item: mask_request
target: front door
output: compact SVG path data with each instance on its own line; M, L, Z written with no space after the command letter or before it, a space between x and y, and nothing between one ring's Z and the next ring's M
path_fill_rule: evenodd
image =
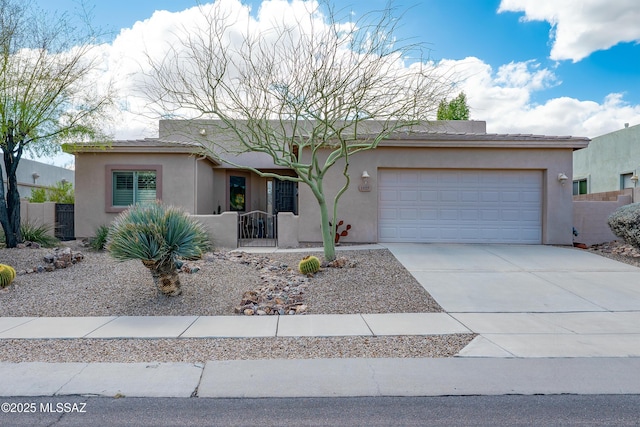
M227 211L245 212L248 210L250 199L250 177L249 173L232 171L227 173Z
M279 212L292 212L297 215L297 183L295 182L284 180L280 180L274 179L274 194L273 198L274 202L273 207L273 213L276 214Z

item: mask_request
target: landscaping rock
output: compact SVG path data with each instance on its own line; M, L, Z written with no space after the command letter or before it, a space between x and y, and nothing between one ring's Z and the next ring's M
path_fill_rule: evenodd
M224 260L244 264L255 267L260 273L261 285L256 289L250 290L243 293L239 306L235 307L234 312L239 314L250 315L269 315L302 314L309 308L303 302L305 290L308 283L308 278L302 275L284 263L276 261L263 255L257 255L240 252L225 253L215 252L205 256L205 261Z
M43 256L44 265L40 265L17 272L17 275L36 273L50 272L59 269L64 269L83 260L85 256L80 252L75 252L71 250L71 248L66 247L64 248L55 248L53 253L49 253ZM40 248L39 245L35 247L33 242L26 242L24 248Z

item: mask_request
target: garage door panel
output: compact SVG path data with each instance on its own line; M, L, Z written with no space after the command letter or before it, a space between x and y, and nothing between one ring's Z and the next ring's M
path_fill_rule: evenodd
M442 170L420 170L410 171L382 170L379 174L379 239L384 242L484 242L507 243L541 243L542 171Z
M458 173L454 171L449 172L445 171L443 171L439 176L439 182L445 184L459 184L459 182L460 178Z
M379 212L379 218L382 220L392 220L397 218L397 209L380 209Z
M521 196L522 202L527 203L531 203L537 206L541 203L540 200L540 192L528 191L524 190L521 194Z
M526 222L530 222L538 224L540 221L540 212L536 210L528 210L524 209L520 211L520 213L522 220Z
M415 236L419 235L419 229L416 227L398 227L398 238L405 239L415 239Z
M441 209L439 213L439 218L440 220L449 221L454 221L458 220L458 210L448 209Z
M479 214L478 210L474 209L470 210L464 210L460 212L460 220L465 221L477 221L479 218Z
M401 190L399 193L399 198L398 198L400 202L413 202L417 200L418 194L417 190Z
M417 186L415 185L419 183L419 178L420 176L418 172L401 172L397 174L397 183L400 185L410 185Z
M499 202L500 200L500 193L496 191L488 191L480 190L480 201L483 202Z
M479 194L476 192L468 191L464 191L464 190L460 192L461 197L461 201L466 202L474 202L474 203L479 201Z
M412 241L429 241L434 240L439 238L439 233L440 229L436 227L421 227L418 235L416 235Z
M424 191L420 191L420 200L423 202L434 202L438 200L438 193L436 190L432 190L426 191L422 190Z
M399 210L399 216L398 216L400 220L415 220L419 218L419 210L414 208L415 209L407 208L402 208L400 209Z
M519 202L520 200L520 192L514 190L512 191L505 191L501 193L501 197L502 201L507 202Z
M480 219L484 221L499 221L500 219L500 211L498 210L482 210L481 213L481 217Z
M380 190L380 201L384 202L389 201L397 201L398 199L398 192L394 190Z
M501 219L504 221L512 221L517 222L521 220L521 212L518 210L503 210L501 213Z
M427 220L434 221L438 220L438 211L435 209L421 209L420 212L420 219L423 220Z
M458 191L456 190L441 190L439 200L443 202L457 202L458 200Z

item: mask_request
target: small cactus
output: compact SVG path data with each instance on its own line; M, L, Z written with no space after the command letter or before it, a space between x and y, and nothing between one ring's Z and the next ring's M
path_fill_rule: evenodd
M300 261L299 266L299 271L303 274L313 274L319 271L320 267L320 262L318 258L314 256L306 256Z
M0 288L4 288L10 285L10 284L16 276L16 272L14 268L8 265L0 264Z

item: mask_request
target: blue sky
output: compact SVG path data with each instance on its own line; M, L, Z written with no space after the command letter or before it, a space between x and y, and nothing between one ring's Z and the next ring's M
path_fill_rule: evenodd
M459 87L467 93L472 119L486 120L489 132L587 136L593 137L622 128L625 123L640 124L640 24L640 0L401 0L394 3L399 13L403 12L399 35L424 43L431 49L431 58L465 70ZM136 37L153 34L155 28L169 25L171 20L187 19L185 15L153 15L156 10L179 12L197 5L195 0L84 0L93 11L95 24L112 32L108 41L114 47L134 43ZM353 10L356 16L387 5L387 0L349 0L332 2L339 9ZM79 7L76 0L35 0L44 10L73 13ZM251 6L255 19L269 19L268 15L259 16L261 0L242 0L242 4ZM141 137L139 127L116 130L116 137ZM133 27L138 21L142 21L131 31L121 31Z

